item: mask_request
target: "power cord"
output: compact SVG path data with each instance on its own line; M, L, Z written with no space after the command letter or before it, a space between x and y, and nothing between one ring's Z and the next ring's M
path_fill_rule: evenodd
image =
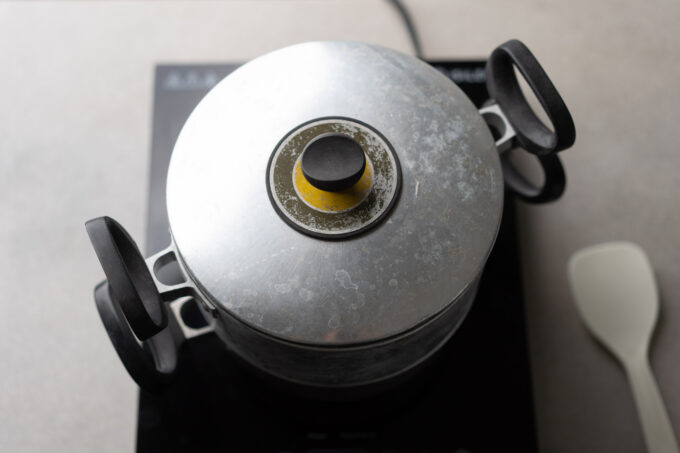
M422 59L423 57L422 49L418 35L414 24L411 16L409 12L401 0L387 0L393 7L397 9L405 25L406 26L414 48L416 57Z

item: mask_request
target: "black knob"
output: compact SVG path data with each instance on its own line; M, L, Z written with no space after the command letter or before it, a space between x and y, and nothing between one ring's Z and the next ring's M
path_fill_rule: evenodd
M365 169L366 163L364 152L358 142L347 136L339 134L326 134L313 139L304 149L301 161L301 167L304 177L315 187L325 191L338 192L353 186L361 177Z

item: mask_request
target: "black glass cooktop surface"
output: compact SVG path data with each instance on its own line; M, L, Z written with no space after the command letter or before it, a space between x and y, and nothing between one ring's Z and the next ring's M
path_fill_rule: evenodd
M230 354L213 333L193 339L180 350L177 378L160 395L140 391L137 452L250 452L363 453L432 452L463 453L517 451L536 452L535 429L515 229L514 211L511 196L506 194L504 217L498 238L483 275L477 299L464 323L433 361L409 383L373 397L356 401L324 402L290 394L263 381ZM165 208L165 178L173 145L186 118L209 89L238 65L163 65L156 68L150 191L148 215L147 252L151 254L165 248L169 242L167 215ZM478 106L487 99L483 61L431 63L461 86Z

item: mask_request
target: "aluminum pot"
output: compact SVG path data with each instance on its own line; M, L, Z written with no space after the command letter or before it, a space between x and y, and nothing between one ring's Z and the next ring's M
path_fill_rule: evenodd
M560 197L566 180L557 152L572 146L575 136L573 121L563 101L530 50L514 39L496 48L487 62L487 85L492 99L479 111L457 86L425 62L393 50L357 42L313 42L288 47L257 58L230 74L210 91L189 117L174 147L167 180L167 206L172 241L166 250L145 259L123 227L107 216L88 221L87 229L107 279L95 289L96 303L107 330L128 371L141 386L151 389L172 377L176 365L178 344L196 335L213 330L232 352L262 372L288 382L325 389L358 388L403 376L426 361L449 339L464 319L474 299L481 274L500 226L505 186L527 202L546 202ZM532 186L511 164L505 151L518 147L536 155L546 175L543 187ZM517 67L552 121L552 128L545 127L528 104L514 75ZM197 329L183 323L177 307L189 299L198 302L210 325ZM179 265L183 282L162 282L157 271L170 262Z

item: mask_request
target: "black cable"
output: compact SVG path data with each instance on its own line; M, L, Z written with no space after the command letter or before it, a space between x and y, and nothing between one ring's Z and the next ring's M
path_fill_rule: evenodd
M397 10L402 18L404 23L406 26L414 48L416 56L422 60L423 56L419 38L410 14L404 5L401 0L388 0L388 2L394 6Z

